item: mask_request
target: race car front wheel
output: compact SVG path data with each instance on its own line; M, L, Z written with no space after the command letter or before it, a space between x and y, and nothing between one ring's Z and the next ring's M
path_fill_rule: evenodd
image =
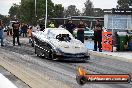
M53 51L51 50L50 49L49 53L48 57L49 56L48 58L52 60L54 59L53 55Z

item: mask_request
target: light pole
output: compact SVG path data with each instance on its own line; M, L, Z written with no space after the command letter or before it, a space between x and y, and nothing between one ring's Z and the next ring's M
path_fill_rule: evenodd
M47 26L47 0L46 1L46 9L45 20L45 29Z
M35 1L35 17L37 17L36 12L36 0Z

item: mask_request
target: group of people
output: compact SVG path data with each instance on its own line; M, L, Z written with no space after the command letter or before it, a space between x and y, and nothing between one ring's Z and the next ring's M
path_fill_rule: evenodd
M21 27L20 34L21 35L24 37L27 37L27 31L29 26L26 24L22 23Z
M84 42L84 30L85 30L87 25L82 21L80 21L80 23L76 26L76 25L71 22L73 21L68 21L67 23L62 26L67 29L71 34L73 34L73 30L76 28L77 28L77 39L81 41L83 44ZM102 26L99 20L97 20L95 25L93 29L94 33L94 51L97 51L97 48L99 48L99 51L102 52L102 43L101 45L102 39Z
M13 38L13 46L15 46L15 38L17 38L17 43L20 47L21 44L19 38L19 37L22 32L19 31L20 27L21 27L21 28L24 32L23 33L23 38L24 36L27 37L27 33L28 33L29 39L29 43L31 43L32 32L32 28L30 25L28 28L28 26L24 24L21 26L20 23L21 22L16 21L14 22L13 22L12 26L12 30L10 30L11 34ZM1 42L1 46L4 46L3 42L4 34L3 28L4 30L4 28L2 20L0 20L0 36ZM7 32L7 34L8 34L8 33Z

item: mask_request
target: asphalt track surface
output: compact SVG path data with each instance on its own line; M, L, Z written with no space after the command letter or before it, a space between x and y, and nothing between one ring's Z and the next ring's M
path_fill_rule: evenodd
M62 61L56 61L48 60L42 57L39 57L35 56L34 52L34 48L27 44L23 44L20 46L12 46L12 42L10 41L6 41L5 46L0 48L1 53L0 54L1 58L0 59L1 65L11 72L32 88L132 88L132 83L128 84L87 84L83 86L78 85L75 78L76 76L76 69L79 65L80 66L84 67L89 74L128 74L132 75L132 64L131 62L127 62L121 61L115 58L115 59L105 57L105 58L95 56L91 56L91 59L88 61L84 62L80 62Z

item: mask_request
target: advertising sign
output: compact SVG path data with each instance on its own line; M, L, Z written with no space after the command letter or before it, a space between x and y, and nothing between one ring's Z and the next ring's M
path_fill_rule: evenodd
M128 74L90 74L86 73L86 71L83 67L79 66L77 69L77 71L76 80L79 85L83 85L87 83L88 84L92 83L97 84L127 84L131 82L131 76Z
M113 49L112 44L112 32L102 32L102 50L108 51L112 52Z

